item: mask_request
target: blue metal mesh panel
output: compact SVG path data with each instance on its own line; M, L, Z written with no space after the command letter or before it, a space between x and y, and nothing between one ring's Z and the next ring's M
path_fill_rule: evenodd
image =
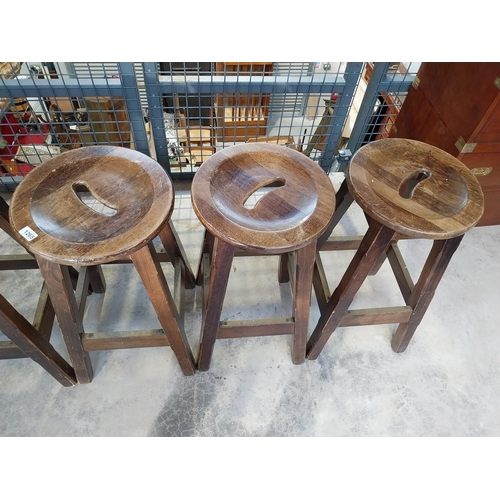
M0 187L12 190L28 172L50 157L80 147L99 144L134 147L133 121L129 113L133 99L126 95L126 90L118 63L80 63L77 69L72 63L22 62L18 63L3 63L0 75L0 97L2 101L0 120L2 141L0 151L1 164ZM141 108L137 106L139 112L143 123ZM134 80L134 86L137 93L137 85Z
M416 63L276 62L191 62L123 63L112 62L70 63L23 62L19 63L1 63L0 78L1 162L0 189L13 189L31 169L51 156L79 147L95 144L107 144L133 148L152 156L170 172L173 178L191 178L204 160L216 152L237 143L261 141L275 143L301 151L316 161L326 170L337 169L336 157L340 148L356 149L362 144L388 135L418 67Z
M376 140L389 137L392 128L395 123L411 84L417 73L420 63L413 62L409 63L395 62L397 63L367 63L366 68L363 74L363 79L366 84L366 93L360 106L360 112L357 120L355 132L348 145L353 152L364 144Z

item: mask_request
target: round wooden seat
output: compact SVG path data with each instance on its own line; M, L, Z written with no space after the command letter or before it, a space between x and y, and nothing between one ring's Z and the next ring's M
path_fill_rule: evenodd
M325 172L314 162L304 155L284 146L262 143L239 144L218 152L204 162L195 175L192 185L192 201L195 212L206 229L198 274L198 283L204 287L203 319L198 364L199 370L209 370L216 338L235 338L271 335L293 335L292 362L297 365L305 361L313 272L318 238L331 222L335 207L335 193L331 182ZM233 258L247 255L280 255L278 279L282 283L290 280L294 302L292 317L220 322L221 313ZM260 188L270 188L263 194L258 192Z
M465 233L477 223L483 214L484 197L478 181L464 164L449 154L433 146L414 140L390 138L368 143L357 151L349 164L345 180L337 194L336 216L325 235L331 232L353 201L357 202L367 216L368 228L363 238L342 242L345 249L349 243L355 243L356 253L334 292L330 292L319 253L315 270L315 291L321 311L321 316L308 342L307 359L316 359L337 326L354 326L378 324L399 324L390 342L394 351L401 352L405 350L424 315L452 256L457 249ZM348 309L358 290L369 275L376 273L387 257L406 305L353 310ZM398 239L433 239L434 241L417 282L414 283L398 246ZM324 239L322 249L337 250L334 240L328 237Z
M298 249L317 239L330 221L335 203L334 189L319 166L304 155L285 147L271 144L255 143L232 146L217 153L203 163L195 175L192 185L192 200L194 209L201 222L216 237L238 248L249 248L262 253L277 253ZM265 187L275 188L262 196L253 207L246 207L247 200L258 190Z
M158 234L169 261L175 267L177 290L189 280L194 287L194 279L180 242L170 219L174 204L174 191L169 176L157 162L140 152L120 147L104 146L89 146L64 153L44 162L26 176L13 195L9 210L11 225L24 238L26 248L34 254L47 287L78 382L89 383L94 375L88 351L170 345L184 374L192 376L195 372L195 362L182 325L182 295L174 290L175 301L168 286L153 240ZM158 318L162 330L85 333L83 326L84 299L75 295L73 288L80 292L96 281L103 293L105 286L100 264L113 262L132 263L140 277ZM74 288L69 275L69 266L74 264L81 266L78 282Z
M14 227L26 240L26 246L33 252L55 262L63 264L94 265L104 263L133 252L157 235L172 213L174 194L170 178L158 163L140 152L118 147L90 146L58 155L40 165L27 176L15 191L11 203L11 221ZM104 214L92 207L92 201L103 210Z
M369 216L400 234L415 238L448 239L464 233L477 223L483 212L483 194L477 179L463 163L449 154L435 147L418 141L394 138L372 142L362 147L354 154L346 175L346 180L351 194L354 199Z

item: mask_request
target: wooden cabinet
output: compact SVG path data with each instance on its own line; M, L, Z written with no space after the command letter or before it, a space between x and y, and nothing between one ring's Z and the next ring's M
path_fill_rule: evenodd
M459 159L476 174L485 196L485 212L478 225L487 225L500 224L500 63L422 63L413 85L410 89L391 132L390 137L410 138L422 141L441 148Z
M270 97L267 93L226 93L215 95L215 107L217 122L217 134L219 141L228 142L246 141L251 138L266 134ZM216 64L216 75L241 76L251 75L260 76L271 75L273 70L273 62L225 62Z

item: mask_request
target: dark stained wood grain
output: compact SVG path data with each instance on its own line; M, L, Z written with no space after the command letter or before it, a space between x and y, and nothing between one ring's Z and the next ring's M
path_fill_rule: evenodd
M79 383L91 383L93 376L93 370L89 355L84 349L82 343L81 336L84 332L82 319L73 290L73 288L69 274L68 267L50 261L37 256L39 268L48 290L73 368L75 372L76 378Z
M337 327L348 309L355 295L361 286L380 255L386 251L394 234L393 230L373 220L367 232L360 245L354 257L329 301L316 326L307 344L307 359L313 360L317 358L331 335Z
M286 335L294 335L294 320L292 316L289 318L271 318L251 320L243 320L221 321L218 330L217 339L241 338L267 336Z
M134 264L142 280L151 302L155 310L161 325L166 335L170 346L176 356L180 366L184 375L194 375L196 365L188 342L186 336L179 319L179 313L176 308L175 303L156 255L152 242L130 255Z
M92 379L92 366L85 346L95 349L169 345L174 352L184 375L195 374L196 364L183 329L183 294L177 289L181 286L195 287L194 278L181 243L170 220L174 201L173 188L169 177L159 164L144 154L119 147L91 146L64 153L45 162L27 175L14 194L10 206L10 224L15 234L27 226L37 236L22 243L36 258L49 292L77 378L79 383L89 383ZM94 337L83 329L82 319L86 296L83 292L89 288L98 293L105 293L106 285L101 264L133 262L142 280L163 329L164 336L118 332L115 340L107 335ZM175 301L171 294L159 261L171 261L175 271ZM158 253L151 242L158 234L165 248L164 255ZM69 265L77 265L83 270L79 276ZM69 285L71 281L76 282L76 297Z
M91 351L108 350L121 349L169 346L169 343L164 331L161 329L151 329L149 330L121 331L84 333L82 336L82 341L85 351Z
M196 173L192 183L191 195L195 212L209 232L237 248L258 250L262 254L278 254L294 250L318 238L331 220L335 207L335 195L333 187L325 172L315 162L294 150L273 144L255 143L235 145L218 152L205 161ZM279 185L263 196L253 208L245 208L245 203L259 188Z
M76 377L73 369L52 346L1 294L0 297L0 330L10 339L30 358L41 366L59 382L64 386L72 386L76 384Z
M295 364L302 364L305 360L309 323L313 273L317 242L313 241L306 246L301 248L296 251L294 281L294 291L293 295L294 305L293 309L294 313L294 330L292 352L292 362Z
M143 245L145 241L157 235L173 211L173 189L169 177L160 165L150 158L136 151L118 147L91 146L70 151L54 157L40 165L26 176L13 194L10 206L10 221L16 233L27 226L39 235L34 240L24 242L24 246L33 253L64 265L95 265L105 263L131 253ZM117 212L113 215L106 215L93 209L80 200L82 185L90 192L94 199Z
M279 283L286 283L290 281L290 278L288 270L289 260L289 253L287 252L280 255L279 258L278 275L278 279Z
M214 236L205 229L204 234L198 269L196 277L196 283L199 287L203 285L204 276L205 272L204 273L203 268L204 262L203 264L204 255L208 254L209 261L211 261L213 252L214 240Z
M191 269L187 256L183 247L180 242L180 239L172 221L169 219L164 228L160 231L159 236L165 250L169 257L171 262L174 263L177 258L181 258L183 262L185 270L185 279L184 286L189 289L196 287L196 280Z
M483 213L484 199L481 188L476 178L464 164L447 153L437 148L418 141L403 139L383 139L365 145L355 153L347 170L346 180L352 196L368 215L397 232L416 238L447 239L464 233L478 222ZM406 182L422 173L426 173L427 178L419 182L411 196L405 197L402 192Z
M280 146L261 143L232 146L215 154L200 167L194 177L191 191L194 209L205 228L197 282L203 284L202 330L198 366L202 372L209 369L216 338L236 338L292 334L292 362L299 365L305 361L314 265L318 238L330 224L335 208L335 193L330 180L323 170L313 161L297 152ZM233 257L258 256L279 255L278 282L290 282L293 298L293 315L292 319L276 318L220 322L221 314ZM264 187L270 189L252 204L246 203L259 189Z
M456 157L471 169L487 170L487 175L481 174L477 178L483 190L485 201L484 213L477 226L500 224L500 94L497 80L500 76L500 62L427 62L421 64L417 75L418 85L412 85L398 114L396 122L390 132L390 137L395 137L419 140L440 148Z
M233 258L234 252L234 248L229 244L222 240L215 239L215 241L209 279L207 301L204 307L204 315L203 313L200 347L198 358L198 369L201 371L207 371L210 367L213 350L217 336L224 298L226 291Z
M409 298L408 305L414 310L408 321L401 323L393 336L391 344L394 352L403 352L408 345L417 327L423 318L433 298L437 287L442 278L451 258L458 247L464 235L459 236L448 240L440 240L434 241L433 246L425 264L419 279L413 289Z
M383 139L368 144L360 149L353 157L337 197L337 208L344 213L350 198L345 188L364 211L369 227L361 242L355 237L322 237L318 250L327 251L357 248L356 254L331 297L326 276L319 252L316 262L313 282L321 314L307 347L307 359L316 359L337 327L395 323L399 325L392 339L392 349L399 353L405 350L430 303L440 280L463 235L481 219L484 201L478 182L462 163L443 151L418 141L395 139ZM369 274L376 273L387 256L406 305L356 310L348 309L355 295ZM426 238L436 240L415 286L397 244L399 239ZM339 220L337 214L325 234L330 234Z
M55 315L45 282L43 283L34 317L32 323L33 328L38 331L41 337L48 342L50 341ZM26 358L27 356L22 350L11 341L0 341L0 359L15 359Z

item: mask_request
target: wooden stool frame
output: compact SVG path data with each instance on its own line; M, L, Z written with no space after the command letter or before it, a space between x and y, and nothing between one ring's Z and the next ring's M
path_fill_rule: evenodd
M307 345L307 359L316 359L337 327L383 324L400 324L390 341L394 351L400 353L406 349L432 300L436 289L454 253L460 244L466 231L478 223L484 209L484 199L480 185L465 165L444 151L422 142L405 139L381 139L367 144L358 150L351 160L345 179L336 195L336 209L329 227L319 239L314 273L313 284L321 315ZM368 275L377 273L384 260L388 259L404 300L405 306L349 310L352 301ZM398 246L399 239L433 239L433 244L416 284L412 280ZM320 251L334 251L344 249L357 250L335 291L331 295L320 256ZM364 236L354 237L332 238L331 233L354 201L362 208L368 222L368 229Z
M25 226L37 228L33 242L29 238L23 245L33 255L46 285L78 382L89 384L94 376L88 352L92 350L161 346L171 346L184 375L194 375L196 365L184 332L183 321L183 289L195 287L195 278L190 268L183 248L170 218L173 210L175 194L169 178L158 163L141 153L123 148L103 146L93 146L58 155L30 173L14 194L9 211L11 229L17 241ZM85 333L83 326L83 314L88 288L103 294L106 286L101 266L114 263L133 263L143 283L160 323L161 329L141 331ZM92 198L113 209L115 213L102 213L87 206L78 193L91 193ZM161 267L161 262L172 262L175 270L173 297ZM158 236L165 252L159 252L154 248L153 240ZM75 285L72 270L73 265L79 266L78 279ZM33 265L29 259L25 259L26 265ZM33 217L39 217L40 227Z
M216 339L282 335L293 335L292 360L294 364L304 363L309 322L313 272L317 241L332 219L335 202L335 192L325 172L315 163L304 155L284 146L255 142L236 145L214 154L198 170L193 180L191 194L194 211L205 228L205 232L197 277L198 284L203 285L201 342L198 360L198 369L204 371L209 369ZM278 282L291 282L293 308L291 317L236 321L220 321L226 291L233 257L279 255ZM246 202L262 188L266 191L252 206Z
M6 341L0 341L0 359L20 359L30 357L49 373L64 386L72 386L77 383L75 374L73 369L50 344L50 340L55 314L45 283L43 282L33 320L31 323L14 308L4 297L0 294L0 330L10 339ZM0 259L0 270L33 269L37 268L35 258L28 254L3 254ZM8 204L0 196L0 228L9 236L18 242L20 241L10 225L8 217ZM72 281L76 283L76 278Z
M312 290L312 283L316 242L311 243L295 251L280 254L280 263L278 277L280 283L290 282L293 301L292 316L288 317L247 320L220 321L223 305L231 268L234 257L258 256L263 254L236 249L228 243L216 238L206 230L205 233L203 251L199 266L197 281L202 287L202 332L198 362L198 370L203 371L209 370L215 341L221 339L284 335L293 335L292 354L292 361L295 365L304 363L305 359Z
M399 353L404 352L412 338L415 331L423 318L438 285L454 253L462 240L463 235L447 240L435 240L416 285L412 280L398 246L398 240L408 239L367 216L369 227L365 236L341 237L332 237L331 233L342 217L354 201L344 181L337 195L338 204L332 224L318 243L318 248L314 270L313 284L321 316L308 342L307 349L307 358L311 360L316 359L336 328L341 327L383 324L400 324L392 338L391 346L394 351ZM406 306L384 307L348 310L357 292L367 277L377 272L387 256ZM320 251L356 250L356 253L335 291L331 294L321 258Z
M143 283L160 322L161 329L106 332L84 332L83 315L87 293L82 292L87 288L91 274L97 267L89 266L80 268L80 277L76 292L72 289L69 267L36 257L43 278L54 301L54 307L68 351L80 383L91 383L93 376L93 372L89 356L89 351L149 347L170 346L177 358L184 375L191 375L195 373L196 364L185 335L183 324L184 318L184 288L192 287L195 282L191 269L185 264L180 251L172 263L175 269L174 280L174 294L172 295L160 264L157 251L151 242L131 255L129 259L124 258L104 264L133 263ZM174 241L170 223L160 233L161 241ZM169 253L164 253L162 261L169 258Z

